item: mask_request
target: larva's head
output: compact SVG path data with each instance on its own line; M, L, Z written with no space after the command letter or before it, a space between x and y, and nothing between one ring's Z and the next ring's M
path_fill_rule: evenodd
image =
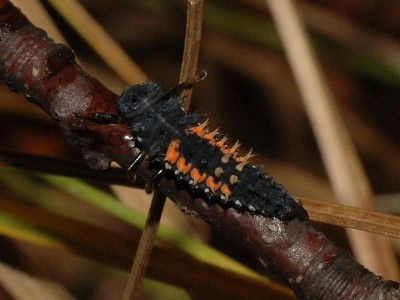
M186 122L185 112L180 103L181 95L181 91L176 91L165 93L163 92L160 84L152 82L142 84L133 86L127 89L121 96L118 103L119 109L119 113L124 121L132 130L133 136L138 143L151 155L162 155L171 141L181 135L186 127Z
M121 95L118 105L119 112L124 122L131 128L134 137L149 154L161 156L165 153L170 142L176 139L182 139L187 129L197 125L204 116L196 114L185 116L185 111L182 105L182 92L186 89L191 88L193 84L205 76L201 74L188 81L180 84L163 94L161 85L154 82L150 82L130 87Z
M155 82L149 82L141 84L132 86L125 90L121 96L119 100L118 108L121 116L126 119L130 119L142 113L146 108L151 107L157 102L159 101L162 96L162 88L160 84Z

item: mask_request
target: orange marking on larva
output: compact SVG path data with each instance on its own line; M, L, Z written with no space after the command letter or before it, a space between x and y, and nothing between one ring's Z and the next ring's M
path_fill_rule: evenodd
M239 157L235 160L237 161L244 164L248 164L247 163L250 158L255 156L256 155L252 155L252 149L251 149L248 154L242 157Z
M195 134L196 134L201 137L203 137L206 133L205 129L209 122L208 118L206 121L197 126L189 128L189 132Z
M193 127L189 128L189 132L193 134L195 134L202 137L205 133L204 127L200 126L195 126L197 127Z
M166 153L165 160L166 160L173 164L179 159L180 155L179 150L178 151L180 142L179 140L173 140L170 144L168 148Z
M193 179L195 184L197 183L201 183L202 182L206 179L207 175L206 173L200 174L199 170L197 168L193 168L190 173L191 178Z
M225 145L228 139L226 136L219 141L214 144L219 148L225 148Z
M212 176L208 176L206 180L206 185L214 192L220 188L222 183L221 182L215 183L214 178Z
M219 128L217 128L217 129L210 133L205 134L203 137L203 138L212 142L213 142L214 138L219 134Z
M240 147L241 144L240 144L238 140L231 148L227 149L224 150L224 152L225 154L236 155L239 147Z
M186 162L184 158L182 157L181 156L178 160L176 165L177 165L178 170L185 174L189 172L192 166L192 164L190 163L186 164Z
M228 186L225 184L223 184L221 188L221 191L225 196L227 200L228 198L232 193Z

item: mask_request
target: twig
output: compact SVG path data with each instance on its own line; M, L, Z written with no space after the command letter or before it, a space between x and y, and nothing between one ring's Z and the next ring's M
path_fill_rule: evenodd
M180 78L180 82L187 81L189 78L193 78L196 73L200 46L201 35L203 15L203 0L187 0L187 18L184 50L181 69ZM184 107L186 112L188 112L190 104L192 92L192 88L183 92L183 97L185 97Z
M391 237L400 238L400 217L356 208L343 205L323 202L309 199L301 198L302 203L307 210L310 216L310 219L316 221L324 223L336 225L348 228L352 228Z
M136 253L135 258L127 284L125 288L123 299L125 300L136 299L138 298L142 277L143 277L147 268L156 237L162 213L166 199L164 195L156 191L155 190L145 227L142 233Z
M142 280L148 266L156 238L158 229L166 199L165 195L155 190L152 199L145 226L142 232L138 247L135 256L130 274L129 274L127 283L125 287L123 298L125 300L133 300L138 299Z
M166 196L159 192L155 191L152 200L145 228L144 228L139 245L128 281L127 285L124 292L123 300L137 299L139 295L141 281L147 267L154 244L164 205L166 200ZM187 5L187 21L185 39L185 44L180 76L180 82L183 82L194 76L196 72L201 36L201 29L203 9L203 0L194 1L190 0ZM190 104L192 89L184 90L183 96L185 100L184 106L187 113Z
M323 157L326 168L339 202L348 205L373 210L372 192L359 158L343 122L330 90L327 85L310 45L296 9L291 0L266 0L279 31L290 63L296 79ZM399 275L396 259L388 241L381 237L375 237L364 232L360 233L348 230L355 255L363 264L387 278L397 279Z

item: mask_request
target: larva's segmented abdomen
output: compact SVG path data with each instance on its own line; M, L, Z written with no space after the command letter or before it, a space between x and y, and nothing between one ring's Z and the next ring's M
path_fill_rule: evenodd
M237 157L238 142L230 148L226 147L226 137L220 139L218 131L210 132L206 129L207 121L201 124L199 123L203 116L196 114L186 116L181 104L180 93L178 89L174 89L164 95L159 84L151 82L131 87L122 95L119 101L119 111L123 119L132 129L135 141L155 160L164 164L165 168L171 170L178 180L185 180L193 190L200 190L209 198L219 199L220 204L225 207L234 206L239 209L248 211L254 214L261 214L267 216L273 216L283 219L293 216L300 204L270 177L261 172L261 168L247 164L251 153L243 157Z
M297 201L287 194L285 190L270 177L263 173L260 167L252 166L244 162L240 162L232 154L227 158L227 151L215 145L216 141L211 141L204 139L204 137L193 134L189 134L182 140L174 140L170 145L165 157L166 167L174 171L176 176L180 179L184 180L194 189L200 189L209 197L216 197L224 205L237 207L238 209L247 210L252 213L281 218L288 218L294 214L298 205Z

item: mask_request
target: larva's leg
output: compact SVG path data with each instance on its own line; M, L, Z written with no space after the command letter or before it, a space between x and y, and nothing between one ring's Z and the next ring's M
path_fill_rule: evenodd
M160 169L153 173L153 174L150 179L148 179L145 183L145 190L148 194L152 193L154 185L158 183L158 182L164 175L164 169Z
M135 182L136 178L135 174L137 170L147 155L145 152L140 152L136 157L129 165L127 168L128 181ZM145 190L148 194L152 193L153 189L153 186L158 183L159 180L163 177L164 173L165 170L163 168L154 172L150 178L146 180L145 185Z
M145 158L146 157L146 153L144 152L140 152L135 158L129 165L127 168L127 172L128 180L132 182L135 182L136 180L136 176L135 174L137 170Z

